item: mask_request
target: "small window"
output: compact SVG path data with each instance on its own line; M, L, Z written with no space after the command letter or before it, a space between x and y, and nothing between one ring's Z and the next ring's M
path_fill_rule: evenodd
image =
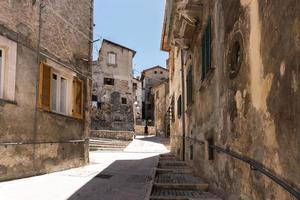
M193 154L194 152L193 145L190 145L190 160L193 160Z
M109 52L108 55L108 64L111 65L116 65L116 53L112 52Z
M162 70L161 72L160 70L160 74L163 74Z
M114 85L114 79L110 78L104 78L104 84L107 85Z
M133 83L133 87L136 91L137 87L137 83Z
M211 35L211 20L209 20L208 24L205 30L202 40L202 74L201 79L203 80L207 78L208 72L212 69L211 60L211 51L212 53L211 44L211 40L212 42Z
M182 104L181 106L182 102L181 95L178 97L177 104L177 114L178 118L180 118L182 114Z
M152 104L148 104L147 109L150 110L152 109Z
M156 99L159 99L159 91L156 91Z
M174 122L175 122L175 107L174 109L175 104L174 97L172 97L170 110L171 112L171 121Z
M127 98L123 98L125 97L121 98L122 105L123 104L127 104Z
M154 74L157 74L157 71L154 71Z
M96 95L92 95L92 100L93 102L97 102L98 100L98 96Z
M193 98L193 78L192 71L192 67L191 65L187 75L187 81L186 79L187 85L186 83L187 97L187 106L190 106L192 104Z
M240 70L243 59L243 49L242 40L240 35L239 33L236 37L236 39L231 46L230 49L228 59L229 57L229 77L230 79L234 79L238 74Z

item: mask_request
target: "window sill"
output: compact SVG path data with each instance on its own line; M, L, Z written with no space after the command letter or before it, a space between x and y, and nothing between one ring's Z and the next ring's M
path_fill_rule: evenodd
M69 119L79 121L83 121L83 117L81 120L81 118L77 118L72 116L60 113L54 111L50 111L39 109L40 111L53 115L58 116Z
M17 105L17 102L15 100L11 100L5 99L0 98L0 105L3 104L10 104Z

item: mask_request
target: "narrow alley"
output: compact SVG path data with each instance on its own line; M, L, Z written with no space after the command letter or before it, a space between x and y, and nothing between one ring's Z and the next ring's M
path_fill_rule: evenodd
M0 200L300 200L300 0L48 0L0 0Z

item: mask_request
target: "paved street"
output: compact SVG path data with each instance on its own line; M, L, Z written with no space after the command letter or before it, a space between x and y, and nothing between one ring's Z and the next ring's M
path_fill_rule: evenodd
M83 167L50 174L23 179L0 183L0 200L63 200L67 199L76 200L86 199L87 200L143 200L150 189L150 180L153 175L155 165L156 166L158 159L157 155L168 152L166 146L162 144L162 139L155 137L147 137L139 136L123 151L116 152L100 151L90 152L90 165Z

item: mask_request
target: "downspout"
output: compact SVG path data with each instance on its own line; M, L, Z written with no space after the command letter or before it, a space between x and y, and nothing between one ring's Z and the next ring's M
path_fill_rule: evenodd
M38 118L37 114L38 110L39 92L40 66L41 57L40 59L41 40L42 22L42 11L44 7L43 2L43 0L40 0L39 3L39 8L38 35L37 48L36 52L37 56L37 71L36 78L37 76L36 83L36 92L35 90L36 99L34 113L33 138L33 167L35 172L36 170L35 158L36 150L36 144L34 144L37 138L37 118Z
M181 103L182 113L182 159L184 162L185 158L185 95L185 90L184 69L184 59L183 50L181 50L181 77L182 93L182 99Z

